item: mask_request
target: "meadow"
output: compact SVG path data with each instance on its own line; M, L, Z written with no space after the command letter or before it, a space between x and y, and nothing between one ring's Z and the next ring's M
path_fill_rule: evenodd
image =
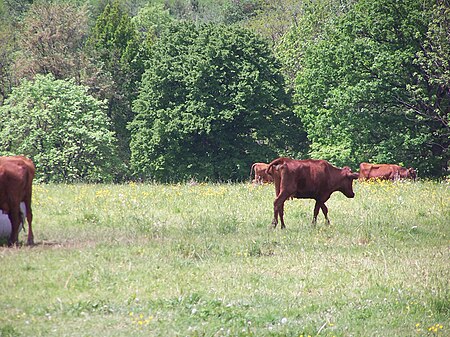
M247 183L233 184L193 184L55 185L35 184L33 194L35 246L0 247L0 336L331 336L450 336L450 185L446 182L421 181L417 182L354 183L355 199L348 199L337 191L327 203L331 225L326 225L320 212L316 228L311 225L314 200L291 200L286 202L285 211L286 230L270 228L273 213L274 186L270 185L256 186ZM19 240L26 242L26 234L22 232Z

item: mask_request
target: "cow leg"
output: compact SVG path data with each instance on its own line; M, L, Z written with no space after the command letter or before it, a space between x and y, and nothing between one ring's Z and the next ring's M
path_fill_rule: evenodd
M281 229L285 229L286 227L284 221L284 201L281 205L279 212L279 215L281 223Z
M285 228L284 219L284 203L287 198L288 198L288 194L283 192L282 192L275 198L274 203L274 218L272 222L272 226L275 228L277 226L278 222L278 216L280 216L281 224L281 228L283 229Z
M34 245L34 235L32 231L32 212L31 205L28 205L27 208L27 214L26 216L28 224L28 233L27 244L30 245Z
M326 203L322 203L321 208L326 220L327 224L330 225L330 222L328 216L328 209L326 205L324 204Z
M274 204L274 216L271 224L273 228L277 228L276 227L278 223L278 210L276 206L275 205L275 201Z
M34 237L32 229L32 224L33 214L31 204L31 190L30 193L25 199L26 216L28 224L28 233L27 244L29 245L33 245L34 243Z
M18 243L18 235L20 223L20 212L19 210L14 208L15 209L11 209L8 215L11 223L11 232L10 236L8 240L8 246L11 246Z
M314 209L312 224L314 226L316 225L317 221L317 217L322 204L319 200L316 200L315 206Z

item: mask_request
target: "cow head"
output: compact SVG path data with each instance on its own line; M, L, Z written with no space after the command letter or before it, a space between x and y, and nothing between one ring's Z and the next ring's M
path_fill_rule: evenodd
M407 169L407 177L412 178L410 179L416 180L417 176L417 173L415 169L411 167Z
M340 186L339 191L343 193L346 197L351 198L355 196L352 185L353 181L354 180L359 178L359 174L357 173L353 173L350 168L350 167L346 166L341 169L341 175Z

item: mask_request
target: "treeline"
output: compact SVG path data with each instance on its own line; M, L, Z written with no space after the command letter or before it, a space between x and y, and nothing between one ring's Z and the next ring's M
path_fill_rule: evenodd
M209 180L247 180L251 163L270 160L280 156L327 159L337 166L349 165L356 170L360 162L387 162L416 167L420 176L438 177L448 174L450 131L448 120L450 105L450 6L449 0L217 0L118 0L114 1L90 0L63 1L0 0L0 155L24 154L35 160L38 180L50 182L102 182L140 179L160 181Z

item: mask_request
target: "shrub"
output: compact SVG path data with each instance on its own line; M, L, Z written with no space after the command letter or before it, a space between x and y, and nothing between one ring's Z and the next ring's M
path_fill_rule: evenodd
M117 155L114 134L110 129L110 122L104 110L104 104L87 93L88 87L76 85L73 80L55 80L53 75L37 75L33 81L23 81L21 85L13 89L12 93L0 109L0 155L23 154L33 159L37 168L36 179L48 182L67 182L84 181L89 182L112 181L117 169Z

